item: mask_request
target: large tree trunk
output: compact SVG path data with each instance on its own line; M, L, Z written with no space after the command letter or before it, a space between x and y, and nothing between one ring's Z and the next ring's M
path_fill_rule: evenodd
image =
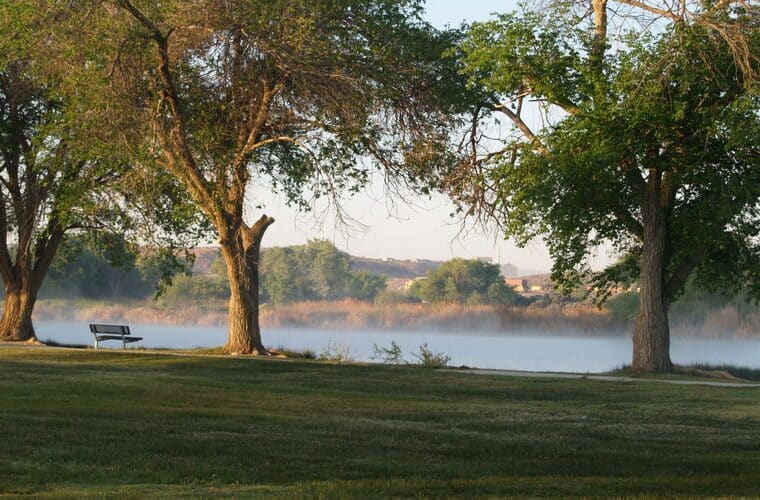
M637 373L650 373L667 372L671 370L669 325L668 318L668 304L664 291L664 269L667 228L664 217L658 207L651 207L650 215L645 217L642 254L640 264L640 309L634 328L632 370Z
M20 289L6 289L5 306L0 324L0 340L9 341L21 341L36 340L32 322L32 314L36 298L36 292Z
M247 354L262 355L268 353L262 343L259 322L259 269L260 247L264 232L274 221L272 217L263 216L252 227L243 225L227 238L221 238L220 244L226 264L231 293L229 304L229 326L228 339L224 351L231 354Z

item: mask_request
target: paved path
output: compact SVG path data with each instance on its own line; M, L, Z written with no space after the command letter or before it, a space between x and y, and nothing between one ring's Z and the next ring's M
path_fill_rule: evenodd
M581 374L519 371L479 369L469 369L467 370L445 370L448 371L469 374L537 378L582 379L615 382L624 382L628 383L639 382L665 383L679 385L700 385L722 387L753 387L760 388L760 383L737 382L705 380L685 380L653 378L643 378L622 376L606 375Z

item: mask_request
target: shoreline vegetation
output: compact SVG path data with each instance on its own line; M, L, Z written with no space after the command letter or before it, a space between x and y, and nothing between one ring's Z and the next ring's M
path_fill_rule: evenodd
M274 327L341 329L394 329L477 330L508 333L535 333L594 336L630 334L630 324L607 309L602 309L587 303L556 304L542 307L520 307L501 305L474 305L442 303L436 304L379 304L351 299L330 301L307 301L284 304L264 304L261 309L261 325L266 328ZM34 321L86 321L205 326L223 326L227 324L227 302L223 300L206 301L202 304L166 305L160 301L140 300L113 302L85 299L68 300L60 299L40 299L35 310ZM672 335L708 338L760 338L760 313L739 311L734 305L726 305L699 317L684 315L673 319L671 330Z

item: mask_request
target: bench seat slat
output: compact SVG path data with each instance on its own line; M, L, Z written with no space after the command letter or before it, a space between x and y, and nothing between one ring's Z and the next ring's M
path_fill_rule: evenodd
M90 329L92 333L120 334L124 334L129 335L130 331L129 326L125 325L96 324L90 324Z
M95 347L97 350L99 341L112 340L121 340L125 348L127 342L128 343L136 342L144 339L141 337L131 336L129 326L125 325L90 324L89 326L91 332L95 338Z
M97 335L97 340L123 340L127 342L133 342L138 341L144 339L141 337L128 336L114 335Z

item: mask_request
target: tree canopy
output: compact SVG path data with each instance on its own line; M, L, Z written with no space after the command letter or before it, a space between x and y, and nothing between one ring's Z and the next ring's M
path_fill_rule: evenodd
M730 293L747 286L755 296L760 296L760 204L760 98L757 79L760 49L760 27L757 8L741 1L699 5L697 11L664 14L653 12L650 3L641 2L645 12L672 21L648 30L611 33L607 25L607 1L593 3L597 13L591 26L562 4L545 11L503 15L487 23L476 24L460 47L464 72L473 84L492 94L478 110L478 119L496 114L507 117L516 131L497 146L480 139L474 128L471 158L461 166L471 177L455 171L448 179L447 187L467 209L495 218L507 234L523 244L542 235L555 261L552 277L568 290L591 275L603 300L608 284L635 279L642 287L642 305L634 333L634 369L641 371L670 370L667 311L693 273L697 284ZM587 258L603 244L610 244L622 258L602 272L591 273ZM538 128L525 113L529 99L535 100L546 121Z
M22 340L34 338L31 315L40 288L67 233L96 231L152 241L162 244L187 244L197 232L188 230L199 221L181 198L172 179L155 171L142 170L113 144L121 131L104 125L88 98L88 82L80 73L66 71L72 65L82 64L85 58L72 49L75 45L59 32L67 13L52 3L21 0L0 4L0 30L4 35L0 43L0 271L5 287L5 306L0 324L0 338Z
M353 298L370 301L382 290L386 288L386 279L381 276L365 272L353 270L349 255L339 250L328 240L313 240L304 245L268 248L262 252L262 298L275 303L281 303L302 300L328 300L346 298Z
M481 304L514 304L518 298L518 294L506 285L500 271L499 266L478 260L455 258L444 263L437 268L429 272L427 277L416 281L409 290L409 294L427 302L439 302Z
M301 0L166 2L115 0L87 13L88 24L75 27L90 62L81 70L93 74L91 100L101 111L111 112L110 126L120 127L129 150L144 152L179 180L215 229L226 262L231 286L229 352L264 353L258 326L258 264L261 239L274 220L267 216L253 217L252 208L259 206L252 188L274 189L284 194L291 204L307 208L313 199L326 196L337 202L341 193L355 191L366 182L370 166L381 167L394 181L417 183L416 172L446 157L451 111L460 102L456 90L461 80L443 52L453 44L457 33L438 31L420 20L420 0L305 1Z

